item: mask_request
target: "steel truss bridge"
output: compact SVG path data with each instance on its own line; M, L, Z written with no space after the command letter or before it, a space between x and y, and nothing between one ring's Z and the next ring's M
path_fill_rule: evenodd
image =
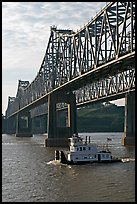
M16 97L9 97L8 105L5 116L10 117L23 110L30 110L32 117L47 113L47 105L48 95L52 93L60 93L64 92L67 93L71 92L75 93L77 106L81 106L96 101L104 101L121 98L127 93L131 91L135 91L135 2L111 2L105 7L81 29L76 32L72 30L59 29L54 26L51 27L49 40L41 66L37 75L32 82L19 80ZM63 108L67 104L59 104L59 108Z

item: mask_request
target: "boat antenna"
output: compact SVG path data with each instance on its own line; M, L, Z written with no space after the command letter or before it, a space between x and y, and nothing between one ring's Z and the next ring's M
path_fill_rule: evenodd
M89 137L89 144L90 142L90 135Z
M87 142L87 135L86 137L86 144Z

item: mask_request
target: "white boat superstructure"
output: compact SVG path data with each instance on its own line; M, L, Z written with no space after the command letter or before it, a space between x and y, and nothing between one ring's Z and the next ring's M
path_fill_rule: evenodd
M90 162L95 161L107 161L112 159L111 153L108 149L100 151L98 151L97 147L91 143L90 142L90 138L89 136L89 141L87 141L87 137L85 142L81 137L77 136L72 136L74 137L68 139L70 139L70 150L67 156L68 156L67 160L71 162L71 161L75 162L79 162L90 161Z
M84 142L83 138L77 135L73 135L70 139L69 137L70 144L69 147L69 151L65 153L66 152L60 151L55 150L55 160L60 160L61 163L74 164L84 163L93 162L105 162L118 161L118 159L116 159L112 158L111 152L109 150L107 146L107 148L102 150L98 150L98 149L95 145L90 142L90 136L88 140L86 135L86 139Z

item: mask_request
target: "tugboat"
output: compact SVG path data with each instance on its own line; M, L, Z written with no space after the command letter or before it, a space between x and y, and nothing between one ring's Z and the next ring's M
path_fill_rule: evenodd
M103 163L103 162L107 163L114 162L119 162L123 160L116 158L112 156L110 151L107 145L106 149L100 150L98 150L96 146L90 142L90 136L88 140L86 135L86 139L84 142L83 138L77 135L73 135L70 139L69 137L69 151L63 151L55 150L55 161L59 161L60 163L67 164L79 164L92 163L94 162L99 163Z

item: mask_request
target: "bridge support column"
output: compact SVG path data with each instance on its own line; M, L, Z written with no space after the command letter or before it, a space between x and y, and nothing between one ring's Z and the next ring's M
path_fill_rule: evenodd
M16 117L14 116L7 119L7 127L6 130L7 128L6 133L9 134L15 134L16 132Z
M18 113L16 116L16 137L30 137L32 136L31 129L31 121L30 112L26 112L28 113L23 114L25 113Z
M130 145L134 146L135 144L135 92L130 92L127 96L126 94L125 103L125 115L124 130L124 134L122 138L122 144L126 146L126 145Z
M48 128L47 126L48 132L48 136L45 141L45 146L50 147L67 147L68 145L68 138L72 136L72 134L77 133L76 110L77 111L75 96L74 94L70 93L68 94L64 93L61 93L57 94L53 94L49 95L48 102ZM66 126L60 127L58 124L58 119L59 121L58 115L56 109L56 104L59 103L67 103L68 105L67 118L67 122Z

